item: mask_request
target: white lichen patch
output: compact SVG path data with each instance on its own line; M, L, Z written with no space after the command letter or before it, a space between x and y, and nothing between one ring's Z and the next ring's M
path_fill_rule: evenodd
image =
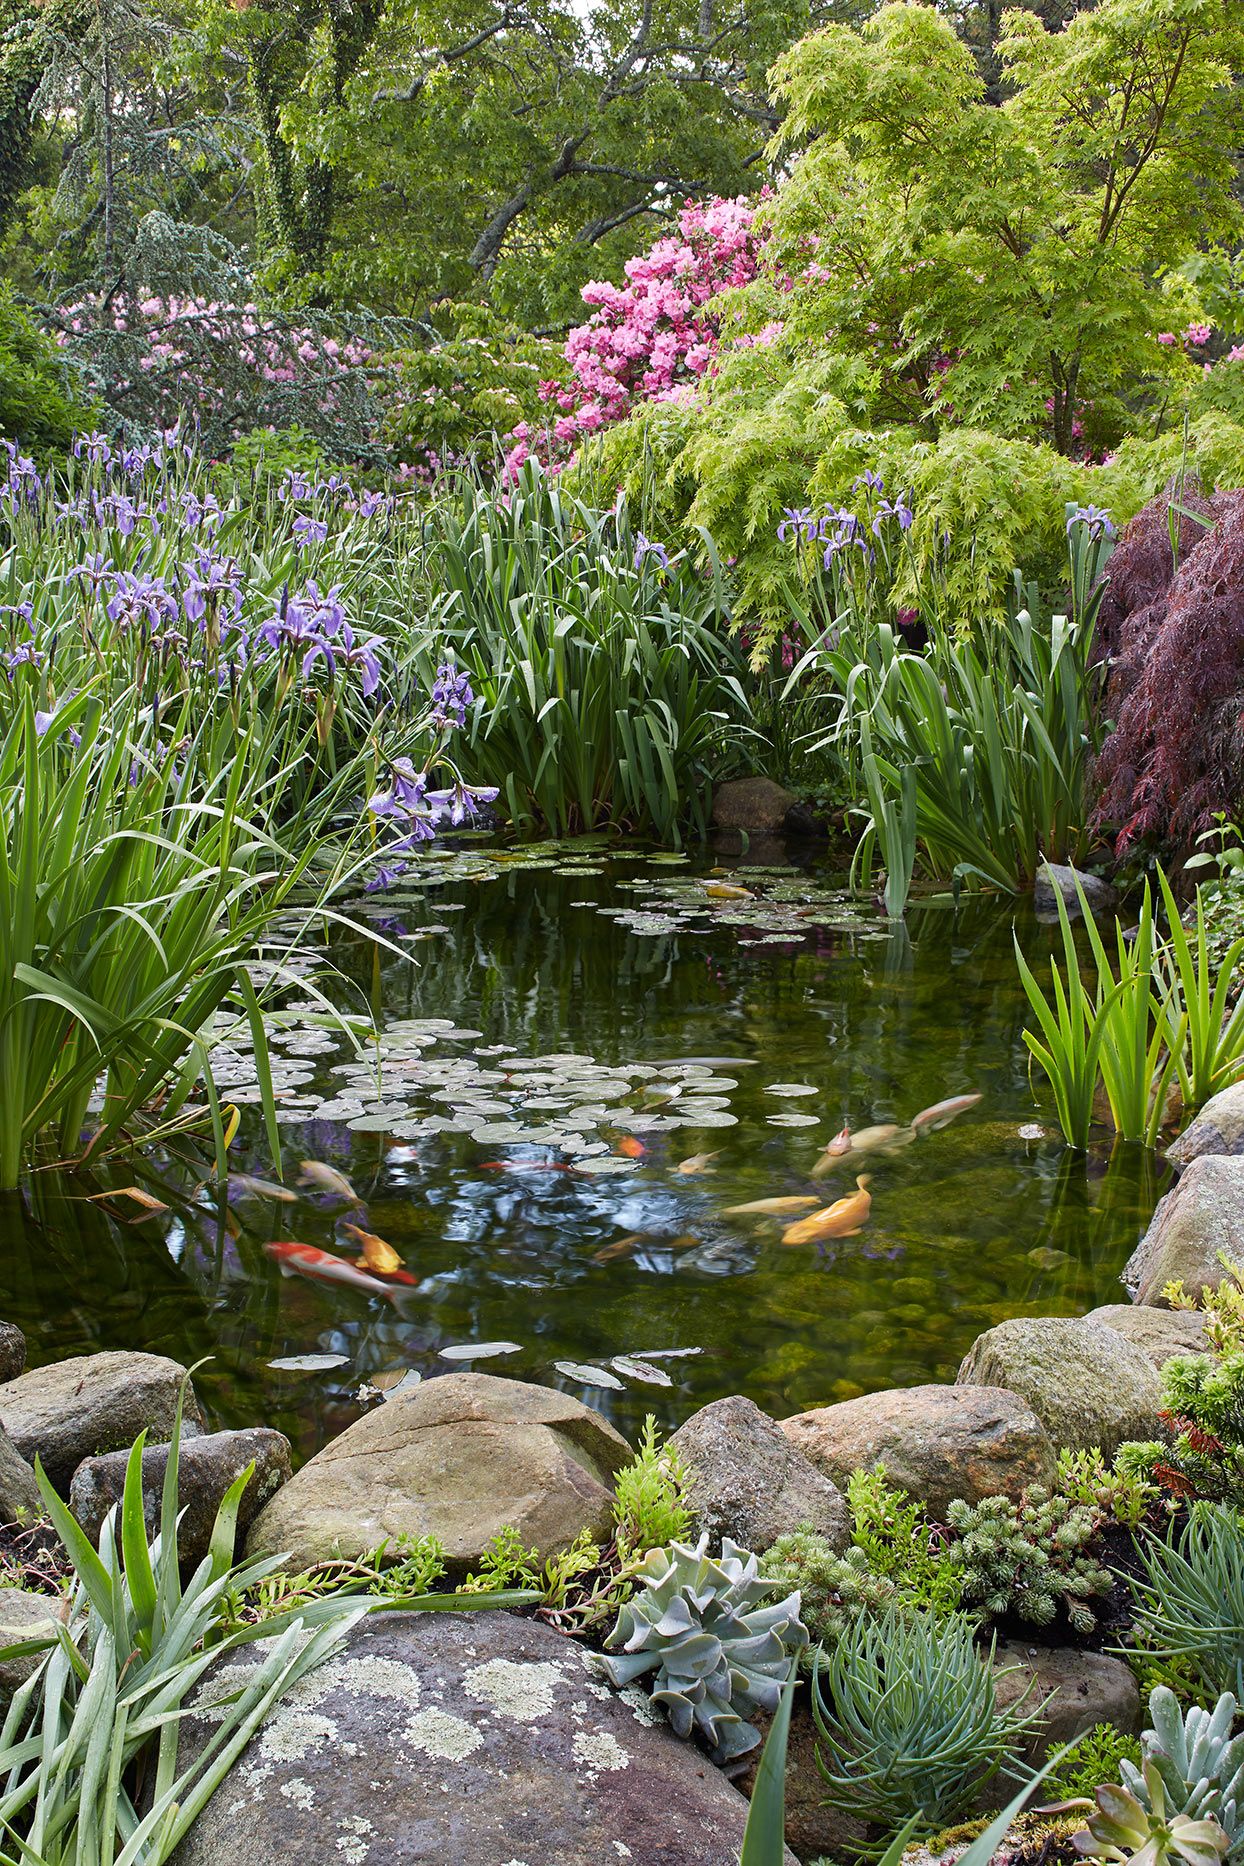
M573 1737L572 1749L576 1762L586 1770L591 1779L601 1772L613 1772L629 1767L631 1756L609 1732L578 1731Z
M362 1866L370 1850L365 1837L375 1832L372 1822L364 1817L348 1816L340 1823L341 1831L334 1845L347 1866Z
M280 1793L296 1807L309 1811L315 1806L315 1796L311 1785L300 1778L294 1778L280 1785Z
M631 1711L635 1719L641 1724L649 1727L661 1724L664 1720L662 1712L649 1695L639 1685L630 1685L616 1693L620 1699Z
M264 1758L273 1762L298 1761L333 1741L337 1729L330 1718L286 1702L279 1706L276 1713L263 1728L259 1740L259 1749Z
M565 1682L561 1668L556 1664L545 1662L520 1662L494 1658L464 1673L462 1689L465 1695L473 1700L487 1704L494 1714L525 1723L532 1722L549 1714L553 1705L553 1692L556 1686Z
M484 1739L479 1730L466 1721L440 1709L431 1707L420 1711L408 1721L402 1734L403 1741L410 1746L440 1760L461 1761L481 1747Z
M615 1839L613 1843L614 1848L619 1857L627 1859L633 1857L632 1852L621 1840Z

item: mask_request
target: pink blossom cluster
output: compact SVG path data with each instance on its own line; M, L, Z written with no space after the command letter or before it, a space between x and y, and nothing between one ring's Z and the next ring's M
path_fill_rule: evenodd
M564 351L571 372L567 382L545 381L540 384L541 400L557 411L546 436L524 421L514 430L506 467L512 472L535 450L563 460L579 439L625 417L639 401L678 399L709 372L720 341L720 313L713 302L724 289L749 283L758 274L761 237L753 224L757 202L740 197L685 203L678 216L677 230L625 264L625 283L593 282L582 288L585 304L596 307L590 319L570 332Z

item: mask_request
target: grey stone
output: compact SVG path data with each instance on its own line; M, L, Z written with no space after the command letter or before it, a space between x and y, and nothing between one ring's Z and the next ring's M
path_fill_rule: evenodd
M109 1351L70 1359L37 1368L0 1387L0 1419L19 1453L32 1464L37 1454L57 1491L66 1492L77 1466L88 1456L128 1447L145 1427L154 1436L167 1438L173 1426L178 1393L187 1370L176 1361L158 1355ZM188 1387L184 1417L188 1434L197 1431L202 1424L197 1399Z
M596 1412L553 1389L465 1371L432 1379L365 1415L313 1457L258 1515L247 1542L251 1555L287 1553L297 1567L328 1558L357 1557L389 1536L435 1534L443 1543L451 1573L461 1574L477 1563L491 1537L504 1526L515 1528L525 1548L536 1547L544 1558L567 1547L584 1528L605 1541L612 1525L612 1476L632 1455L624 1439Z
M1099 1322L1116 1330L1144 1352L1159 1371L1167 1361L1178 1355L1209 1351L1203 1316L1193 1311L1162 1309L1140 1304L1108 1304L1091 1311L1085 1319Z
M1125 1735L1138 1735L1143 1720L1139 1686L1128 1664L1105 1653L1039 1645L1023 1640L999 1641L994 1658L995 1678L995 1696L1000 1710L1021 1705L1026 1713L1046 1703L1023 1748L1024 1758L1034 1767L1040 1767L1048 1752L1074 1740L1098 1723L1111 1723ZM996 1806L1010 1798L1011 1788L1006 1786Z
M33 1520L44 1514L44 1507L33 1470L19 1454L4 1429L0 1425L0 1521L7 1523L16 1521L20 1518Z
M1004 1387L1020 1396L1039 1419L1055 1446L1082 1450L1097 1447L1109 1459L1126 1439L1150 1440L1160 1435L1161 1384L1149 1355L1111 1327L1083 1318L1019 1318L1002 1322L979 1336L964 1358L957 1377L960 1384Z
M1062 898L1072 919L1082 913L1076 886L1077 879L1090 911L1095 915L1112 911L1118 901L1117 891L1110 885L1097 877L1068 865L1043 862L1034 880L1034 907L1038 913L1056 913L1058 896Z
M208 1551L219 1506L228 1489L252 1462L255 1468L240 1503L236 1529L242 1538L259 1511L291 1475L289 1442L281 1433L268 1427L203 1435L186 1441L180 1447L178 1470L179 1507L182 1513L178 1533L178 1553L183 1563L197 1564ZM129 1453L120 1450L81 1462L70 1485L69 1504L79 1522L96 1544L108 1510L122 1498ZM149 1539L158 1527L163 1485L170 1446L166 1444L146 1448L142 1462L144 1513Z
M1244 1082L1237 1082L1212 1097L1167 1150L1167 1159L1181 1171L1202 1155L1234 1156L1244 1154Z
M15 1588L0 1588L0 1648L28 1640L56 1638L57 1623L65 1623L69 1616L67 1603L52 1596ZM42 1654L38 1652L23 1656L16 1656L0 1661L0 1710L6 1710L14 1693L40 1664Z
M841 1487L854 1470L883 1464L890 1480L923 1502L935 1517L944 1517L950 1501L961 1498L972 1503L997 1492L1017 1495L1029 1484L1051 1482L1056 1470L1056 1451L1040 1421L1021 1398L997 1384L928 1385L877 1392L798 1415L781 1422L783 1431L815 1466Z
M26 1341L23 1331L13 1323L0 1321L0 1382L7 1382L21 1374L25 1366L26 1356Z
M787 818L795 811L794 823L799 821L797 796L770 779L758 777L726 781L718 785L714 793L712 809L712 823L715 828L745 832L750 835L781 835L787 827Z
M693 1744L678 1740L641 1692L619 1698L591 1672L584 1649L540 1623L491 1610L467 1614L386 1614L355 1627L342 1650L279 1702L172 1858L178 1866L434 1866L737 1866L747 1809L742 1796ZM256 1657L253 1647L227 1666L228 1679L242 1681ZM201 1748L208 1731L193 1720L187 1729L186 1762ZM209 1673L203 1693L221 1688Z
M1123 1282L1137 1303L1164 1305L1163 1290L1168 1282L1181 1278L1188 1295L1195 1301L1205 1289L1216 1287L1226 1276L1219 1254L1234 1262L1244 1263L1244 1157L1204 1153L1190 1163L1173 1189L1159 1201L1148 1229L1123 1271Z
M699 1531L706 1530L714 1542L725 1534L745 1548L763 1552L781 1535L806 1524L823 1535L836 1551L843 1549L851 1537L849 1506L837 1487L796 1448L787 1434L753 1402L741 1396L729 1396L702 1408L685 1421L668 1442L686 1463L692 1478L690 1499Z

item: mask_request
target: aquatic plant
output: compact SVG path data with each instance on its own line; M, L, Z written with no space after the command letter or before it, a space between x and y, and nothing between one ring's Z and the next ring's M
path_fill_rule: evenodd
M1227 1690L1244 1697L1244 1528L1236 1508L1199 1499L1191 1503L1183 1527L1168 1540L1149 1533L1138 1544L1143 1572L1130 1580L1136 1610L1129 1643L1146 1661L1178 1666L1181 1675L1192 1680L1200 1691L1216 1697Z
M1109 1593L1113 1582L1112 1572L1098 1557L1103 1519L1096 1507L1032 1486L1019 1502L1005 1495L987 1497L973 1505L960 1500L950 1503L947 1521L956 1538L945 1557L960 1572L963 1604L980 1607L993 1618L1010 1612L1036 1625L1048 1625L1062 1608L1078 1633L1091 1633L1096 1623L1088 1599Z
M622 505L602 514L571 498L532 464L523 469L513 490L501 498L465 477L443 493L426 515L419 572L430 595L426 620L413 624L407 653L424 681L446 643L469 675L475 696L457 752L470 779L498 788L509 817L519 827L542 826L559 836L609 823L678 843L688 826L699 832L707 821L711 778L728 754L734 757L749 714L738 653L719 627L724 599L718 575L706 576L630 527Z
M898 1596L898 1586L894 1579L872 1572L864 1549L849 1546L841 1555L835 1552L825 1538L807 1527L784 1534L759 1559L762 1574L800 1590L801 1615L813 1644L800 1655L800 1666L811 1670L813 1645L833 1643L859 1615L879 1612Z
M776 1711L793 1656L808 1642L797 1592L774 1601L781 1584L760 1575L757 1558L724 1537L719 1561L707 1556L708 1536L704 1535L694 1547L676 1543L669 1549L652 1549L638 1568L636 1593L623 1606L605 1645L611 1655L598 1662L610 1681L619 1689L654 1671L651 1697L666 1708L673 1730L685 1738L697 1727L711 1746L714 1760L727 1764L759 1744L760 1736L748 1719L757 1711Z
M273 1579L280 1556L233 1564L238 1509L254 1467L242 1471L219 1505L207 1555L183 1584L177 1546L179 1458L185 1386L174 1417L155 1539L147 1543L142 1478L143 1432L130 1450L121 1504L107 1516L97 1551L36 1463L36 1475L46 1509L74 1569L68 1619L51 1637L13 1643L9 1654L43 1655L37 1669L14 1693L0 1732L0 1822L24 1859L52 1866L97 1866L113 1859L128 1866L159 1866L171 1856L276 1701L333 1652L361 1615L390 1604L429 1610L482 1604L458 1597L420 1594L368 1601L351 1592L300 1600L295 1611L230 1625L230 1602ZM247 1684L221 1701L212 1742L179 1772L179 1737L183 1716L195 1695L210 1700L211 1670L223 1656L260 1637L271 1642ZM530 1598L510 1595L506 1605Z
M962 1580L953 1563L947 1560L945 1531L930 1523L921 1504L888 1482L884 1463L851 1473L846 1494L853 1518L852 1540L872 1574L892 1581L905 1604L947 1613L960 1605Z
M814 1674L813 1712L822 1741L817 1754L832 1806L893 1829L917 1815L926 1825L943 1825L970 1804L983 1783L1002 1769L1014 1770L1023 1741L1037 1713L997 1709L991 1647L978 1651L974 1623L962 1613L936 1614L890 1606L878 1617L862 1616L848 1626L835 1644L819 1652Z

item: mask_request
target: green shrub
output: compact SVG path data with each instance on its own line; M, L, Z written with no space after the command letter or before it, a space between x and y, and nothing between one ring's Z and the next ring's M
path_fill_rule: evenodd
M840 1555L834 1551L824 1537L807 1527L782 1535L761 1558L761 1572L800 1590L802 1616L813 1644L833 1644L859 1616L880 1612L899 1595L895 1580L871 1572L864 1549L852 1546ZM812 1658L810 1647L800 1661L810 1669Z
M871 1573L894 1583L903 1605L950 1613L961 1603L962 1577L947 1556L945 1534L930 1524L922 1508L901 1489L888 1484L883 1463L868 1471L857 1471L849 1478L847 1496L853 1519L852 1541L862 1554Z
M676 1449L656 1443L656 1418L648 1414L635 1459L617 1472L614 1482L614 1534L619 1556L623 1564L653 1549L684 1539L690 1530L692 1517L688 1499L688 1475Z
M56 344L16 301L10 288L0 283L0 437L14 441L20 450L38 455L68 448L75 432L91 424L92 406Z

